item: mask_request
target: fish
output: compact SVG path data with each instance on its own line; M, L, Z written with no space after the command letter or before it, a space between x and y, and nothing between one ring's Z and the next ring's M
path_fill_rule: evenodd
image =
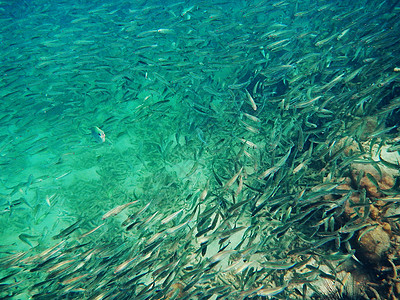
M172 29L161 28L157 30L158 33L167 34L175 33L174 32L174 30Z
M285 47L290 44L291 40L291 39L286 38L286 39L279 40L275 42L271 43L266 46L266 48L272 51L276 51L284 47Z
M197 202L203 202L206 198L208 194L210 180L207 180L206 186L200 194L197 200Z
M343 79L344 74L340 74L334 78L329 82L324 85L318 89L318 92L323 92L325 93L330 90Z
M272 167L267 169L258 176L258 179L264 179L264 180L268 178L270 176L277 172L279 169L279 167L277 166L272 166Z
M313 104L315 104L313 103L317 101L323 96L319 96L315 97L309 100L299 103L295 104L295 107L298 108L304 108L309 106Z
M224 259L228 256L232 254L237 252L237 251L232 249L230 250L224 250L220 252L219 252L212 256L209 260L210 265L214 265L212 264L219 262Z
M252 133L259 133L260 131L259 129L252 126L241 120L238 121L243 125L245 129Z
M70 278L62 281L61 284L62 285L68 285L73 283L79 280L81 280L81 279L90 275L91 274L87 273L85 274L84 274Z
M253 142L243 138L239 138L240 141L245 144L251 148L256 149L258 148L257 144L253 143Z
M63 230L58 234L54 236L53 237L54 240L67 237L68 236L76 230L78 229L82 222L82 220L79 220L77 221L65 229Z
M286 285L282 286L281 286L273 288L263 288L255 292L256 295L261 296L267 297L268 296L273 296L278 294L284 291L287 287Z
M72 173L72 170L69 171L61 175L59 175L59 176L54 179L57 180L58 180L63 178L67 176Z
M247 89L245 89L245 90L247 97L248 101L249 101L251 106L254 111L258 110L257 109L257 105L254 100L250 93L249 93Z
M32 242L31 244L30 239L34 239L40 237L37 235L21 234L18 237L20 240L27 244L31 247L33 247Z
M170 215L166 217L162 220L161 219L161 224L165 224L172 220L173 219L180 213L183 211L183 208L179 210L180 211L175 212Z
M242 115L251 120L257 123L260 123L261 121L259 118L253 115L251 115L247 113L242 113Z
M51 273L61 268L66 265L71 263L75 261L76 260L73 259L69 260L65 260L58 263L46 270L48 271L45 272Z
M102 220L104 220L108 218L113 217L117 215L123 211L125 209L131 205L139 201L137 200L135 201L134 201L124 204L118 206L105 213L102 217Z
M101 128L95 126L90 129L91 130L91 134L95 141L99 143L104 143L106 139L106 137L104 131L100 129Z
M113 273L116 274L120 272L125 270L132 262L138 258L139 257L134 257L130 259L129 259L126 261L122 263L116 267L115 268Z
M235 174L234 175L232 178L225 183L224 188L225 190L229 189L230 185L231 187L232 185L237 179L241 173L243 169L243 167L241 167L239 171Z
M65 9L73 12L65 27L54 20L52 5L34 6L24 18L12 17L12 11L5 10L2 20L4 35L2 76L0 129L0 164L5 171L1 179L0 211L18 246L24 239L36 246L36 239L29 239L23 232L41 232L40 245L10 256L16 249L7 245L1 245L0 269L2 273L0 297L44 299L186 299L309 298L318 291L318 277L333 277L318 271L331 270L356 253L349 241L364 240L376 225L367 226L372 202L381 201L388 207L397 206L399 178L390 190L381 185L382 199L370 199L360 181L371 176L364 174L347 184L353 163L362 161L384 175L384 165L398 172L400 165L380 153L387 144L397 151L399 66L398 51L399 6L393 1L364 1L345 6L339 1L237 1L234 6L226 1L203 1L193 6L180 0L168 6L142 0L109 4L63 3ZM75 128L96 120L104 120L86 129L87 139L99 145L88 152ZM109 128L115 133L116 147L102 147L110 138L102 131ZM398 221L399 214L388 216L383 208L378 221ZM57 221L74 223L78 218L83 221L59 232ZM136 196L144 197L144 205L124 205ZM342 216L348 203L356 213L349 220ZM51 237L57 233L62 242L53 248ZM375 276L370 276L371 286L379 283ZM22 205L26 200L33 204L32 210ZM123 200L127 192L135 196L130 200ZM73 176L80 184L70 185ZM355 143L354 151L345 151ZM348 141L338 142L350 134ZM286 23L277 23L277 16ZM371 178L373 187L379 183Z
M332 40L338 37L339 33L335 33L330 36L326 38L315 43L315 46L320 47L326 44Z
M125 226L132 222L137 218L142 215L142 213L150 207L151 203L151 201L150 201L142 208L137 212L135 214L129 215L127 219L122 223L122 226Z
M106 223L103 223L93 229L83 234L79 237L78 238L78 239L82 239L91 234L97 230L105 224Z
M195 5L193 5L188 8L184 8L180 15L183 17L184 16L190 12L195 8Z

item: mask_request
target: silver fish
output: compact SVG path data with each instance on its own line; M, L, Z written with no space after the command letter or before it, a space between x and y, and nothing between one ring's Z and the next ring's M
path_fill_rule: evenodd
M96 142L100 143L104 143L105 141L105 135L104 131L103 131L99 128L95 126L91 128L91 133L93 137L96 141Z

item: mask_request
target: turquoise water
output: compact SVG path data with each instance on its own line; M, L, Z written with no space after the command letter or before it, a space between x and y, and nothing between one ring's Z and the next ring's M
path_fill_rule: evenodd
M399 291L387 289L397 281L391 277L391 266L399 264L397 240L398 203L400 62L399 56L400 4L390 1L200 1L80 1L76 2L6 1L0 3L1 44L0 161L0 299L299 299L324 298L329 293L366 297L398 297Z

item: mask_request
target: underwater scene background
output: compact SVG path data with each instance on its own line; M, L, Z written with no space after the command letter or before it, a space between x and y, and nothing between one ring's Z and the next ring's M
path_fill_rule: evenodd
M379 0L189 1L60 1L0 1L0 70L0 299L347 299L398 299L400 295L400 235L399 136L400 108L400 1Z

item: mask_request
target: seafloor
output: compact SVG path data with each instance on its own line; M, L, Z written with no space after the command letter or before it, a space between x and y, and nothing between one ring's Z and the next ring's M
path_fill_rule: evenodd
M0 70L0 299L396 299L400 298L400 210L400 134L400 1L381 0L227 1L92 1L60 1L25 0L0 2Z

